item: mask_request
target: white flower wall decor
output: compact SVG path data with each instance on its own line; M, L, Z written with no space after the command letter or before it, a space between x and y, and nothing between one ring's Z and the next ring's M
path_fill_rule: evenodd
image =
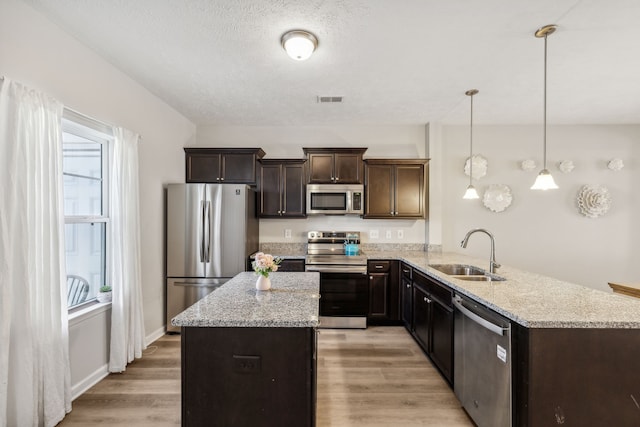
M469 176L470 172L470 160L473 161L473 174L472 178L477 180L483 177L487 174L488 164L488 160L484 157L480 155L473 155L472 158L467 158L465 162L464 171L465 175Z
M530 171L535 170L537 166L535 161L531 159L527 159L520 162L520 168L524 171Z
M623 160L618 158L614 158L609 161L607 165L608 169L612 170L613 171L619 171L623 169L624 165Z
M504 184L491 184L484 193L483 199L483 203L485 207L493 212L502 212L511 205L513 198L510 187Z
M611 204L611 197L607 187L600 185L584 185L578 193L577 200L578 208L583 215L589 218L596 218L604 215L609 211Z
M570 173L575 167L573 161L569 160L564 160L560 162L559 161L558 168L559 170L564 173Z

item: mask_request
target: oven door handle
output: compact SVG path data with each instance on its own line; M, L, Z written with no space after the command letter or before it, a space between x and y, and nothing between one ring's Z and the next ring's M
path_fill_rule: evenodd
M321 266L307 265L304 270L308 272L333 273L351 273L367 275L367 266L357 267L339 267L335 266L331 267L327 266Z

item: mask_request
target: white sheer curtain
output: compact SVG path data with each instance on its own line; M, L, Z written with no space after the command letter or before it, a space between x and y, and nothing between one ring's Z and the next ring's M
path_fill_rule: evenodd
M127 363L142 356L142 351L146 348L142 302L141 274L140 229L138 170L138 149L139 135L122 128L114 127L114 139L110 167L110 225L109 276L113 286L111 333L109 372L121 372L125 370Z
M64 218L62 202L62 155L61 120L63 105L48 96L4 77L0 82L0 343L0 426L55 426L71 409L71 399L66 296L60 284L65 283L64 248Z

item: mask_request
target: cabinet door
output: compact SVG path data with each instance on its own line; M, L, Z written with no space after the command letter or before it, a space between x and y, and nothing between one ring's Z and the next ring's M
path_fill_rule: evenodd
M282 168L283 177L282 184L282 215L289 217L306 217L305 202L306 202L305 185L305 168L303 162L298 164L284 164Z
M374 165L367 165L366 170L366 207L364 217L381 218L389 218L393 217L394 207L394 181L393 166L386 164L378 164Z
M330 153L310 153L308 158L309 164L309 183L334 183L335 178L334 173L334 155Z
M278 271L287 272L305 272L305 259L284 259L279 266Z
M440 370L445 378L452 384L453 380L453 339L454 317L453 310L449 307L445 306L434 300L431 306L431 340L429 354L430 358Z
M431 309L432 301L424 290L419 287L414 285L413 288L413 328L415 337L425 352L429 352L430 323Z
M260 181L259 204L259 215L262 217L269 217L280 216L282 208L281 205L281 165L277 164L263 164L260 169Z
M369 292L370 296L369 317L374 318L387 318L389 309L388 305L389 295L388 296L389 288L389 273L369 273Z
M424 218L425 214L425 190L424 186L425 178L423 165L397 165L395 168L395 201L394 216L408 218Z
M186 153L186 183L215 183L219 182L220 174L220 154L216 153L202 153L198 154Z
M220 182L229 183L243 183L251 185L256 183L256 160L254 154L242 153L227 153L222 155L222 171L220 177Z
M402 277L401 284L401 308L401 318L407 330L410 332L413 330L413 317L412 310L413 312L412 301L412 284L411 280L404 277Z
M362 155L353 153L336 153L334 156L335 183L348 184L354 183L361 184L363 180L362 173Z

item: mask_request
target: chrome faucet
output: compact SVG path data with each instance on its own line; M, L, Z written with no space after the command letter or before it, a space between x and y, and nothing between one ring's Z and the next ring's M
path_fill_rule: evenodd
M501 264L497 263L495 259L495 243L494 236L488 230L480 228L476 228L478 229L473 229L468 232L467 233L461 243L462 248L466 248L469 238L473 233L478 232L482 232L488 235L490 239L491 243L491 248L489 268L490 273L495 273L495 270L501 266Z

